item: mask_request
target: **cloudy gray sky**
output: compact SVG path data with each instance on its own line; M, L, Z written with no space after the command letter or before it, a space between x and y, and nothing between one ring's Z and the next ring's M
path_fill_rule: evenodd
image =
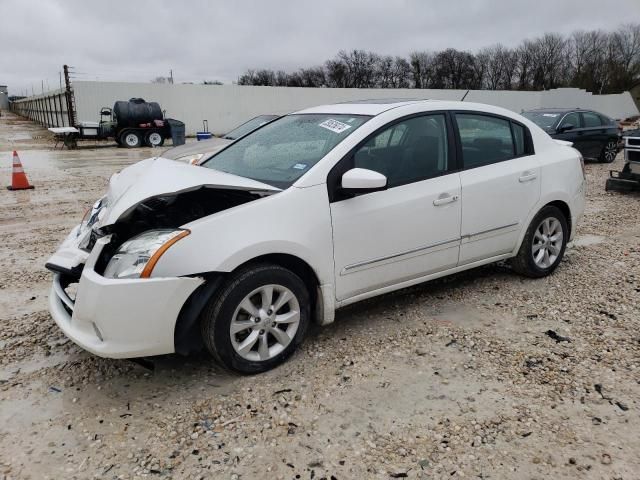
M215 80L231 83L248 68L292 69L320 64L341 49L367 49L383 54L405 55L414 50L436 50L450 47L473 50L499 42L513 47L524 39L550 32L568 33L580 29L615 29L621 22L640 21L640 0L437 0L315 0L275 0L191 1L137 0L84 1L80 0L0 0L0 84L7 84L12 94L41 90L42 81L51 88L57 87L62 63L75 66L78 80L148 81L157 76L166 76L171 68L176 82Z

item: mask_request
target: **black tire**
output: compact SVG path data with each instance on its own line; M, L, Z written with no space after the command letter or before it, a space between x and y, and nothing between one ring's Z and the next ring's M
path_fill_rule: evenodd
M615 160L617 153L617 141L613 140L609 140L603 147L599 157L599 163L611 163Z
M142 146L142 137L138 131L132 130L123 130L119 135L119 143L121 147L128 148L137 148Z
M207 349L216 361L224 367L235 372L246 374L254 374L269 370L284 362L295 350L304 339L310 320L310 305L309 294L303 281L295 273L277 265L261 264L244 268L232 274L220 290L209 302L204 308L200 318L202 339ZM300 308L300 317L297 330L290 342L280 353L266 360L253 361L243 357L237 352L232 343L230 331L232 320L241 302L253 291L265 285L276 285L283 286L295 295Z
M540 278L549 275L555 270L562 259L565 251L567 242L570 234L566 217L560 209L551 205L547 205L541 209L531 222L526 232L517 255L511 261L512 268L518 273L533 278ZM559 253L554 261L547 267L542 267L536 263L533 252L534 242L539 242L536 238L536 231L546 219L556 219L560 223L563 235L562 242Z
M162 133L156 130L152 130L154 131L147 132L145 136L145 145L149 147L161 147L164 143L164 138L162 135Z

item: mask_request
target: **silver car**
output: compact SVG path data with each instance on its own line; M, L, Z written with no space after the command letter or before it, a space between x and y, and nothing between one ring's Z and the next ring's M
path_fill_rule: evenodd
M265 124L279 117L278 115L261 115L251 119L237 127L223 136L214 138L207 140L194 142L172 148L165 151L161 156L168 159L182 161L197 165L202 159L207 158L222 148L235 140L248 134Z

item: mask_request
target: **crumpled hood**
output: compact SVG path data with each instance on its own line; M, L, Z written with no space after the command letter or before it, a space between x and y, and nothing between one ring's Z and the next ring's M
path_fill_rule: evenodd
M204 187L262 192L276 192L280 190L270 185L247 178L241 177L207 168L195 166L158 157L141 161L124 169L111 177L107 194L107 205L104 216L101 215L99 223L101 227L115 223L123 214L139 203L149 198L165 194L171 194Z

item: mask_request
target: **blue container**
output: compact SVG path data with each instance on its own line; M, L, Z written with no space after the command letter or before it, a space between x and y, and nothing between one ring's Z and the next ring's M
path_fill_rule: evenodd
M197 132L196 135L197 141L206 140L211 139L213 135L212 134L211 132Z

